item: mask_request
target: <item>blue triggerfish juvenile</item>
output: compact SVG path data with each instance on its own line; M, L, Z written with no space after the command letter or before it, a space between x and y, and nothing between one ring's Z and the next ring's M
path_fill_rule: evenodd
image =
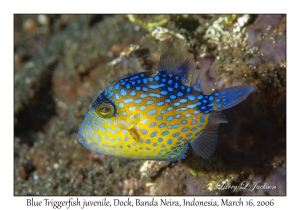
M80 142L87 148L99 153L129 159L164 160L173 161L184 158L189 142L197 155L207 159L215 150L218 138L218 124L228 122L221 110L227 109L245 100L254 88L246 85L232 87L216 91L209 95L204 95L200 88L199 79L195 78L196 64L193 58L189 53L173 48L162 54L158 66L158 72L147 71L130 76L113 83L98 96L89 110L81 124L77 136Z

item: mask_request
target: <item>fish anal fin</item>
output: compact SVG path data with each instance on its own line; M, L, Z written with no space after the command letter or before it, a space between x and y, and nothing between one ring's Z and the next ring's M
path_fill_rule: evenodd
M192 147L198 156L200 156L204 158L207 158L211 156L215 150L217 145L218 137L218 125L221 123L226 123L228 122L226 117L222 112L218 111L219 112L212 112L210 116L209 117L209 121L206 127L199 137L193 142L191 144Z

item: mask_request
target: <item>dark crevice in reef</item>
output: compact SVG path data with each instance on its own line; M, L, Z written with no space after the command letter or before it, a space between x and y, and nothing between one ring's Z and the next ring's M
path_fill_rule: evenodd
M169 164L159 169L159 171L153 176L151 178L153 181L160 177L161 177L162 174L164 170L168 169L166 168L172 168L174 166L171 161L170 163L169 161Z
M98 15L93 15L89 22L89 27L91 28L97 24L105 19L105 17L109 16L113 16L111 15L104 15L96 14Z
M51 63L44 72L41 76L40 82L40 86L37 88L35 88L35 93L29 103L23 106L23 107L19 112L15 114L15 128L14 133L15 131L15 136L19 137L21 142L32 146L34 142L34 134L39 131L43 130L44 125L50 120L50 118L56 114L55 108L56 104L52 95L52 75L55 68L58 62L56 61Z
M183 28L187 30L187 31L191 31L191 32L196 30L199 25L199 22L197 20L189 19L180 18L180 20L175 19L177 18L176 16L172 16L171 21L173 21L175 24L177 28Z
M24 180L29 180L30 176L36 169L36 167L31 163L29 163L24 166L24 170L25 174L23 175L25 175Z

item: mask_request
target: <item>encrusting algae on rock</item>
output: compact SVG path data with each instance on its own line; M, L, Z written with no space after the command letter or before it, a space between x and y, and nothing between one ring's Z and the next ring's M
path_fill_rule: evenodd
M213 92L211 95L203 95L200 86L200 78L195 78L196 72L196 63L189 53L174 49L170 49L161 56L158 66L158 72L149 71L136 74L113 83L98 96L89 110L79 129L77 137L85 147L99 153L123 158L132 159L162 160L173 161L184 158L189 142L197 155L206 158L210 157L216 148L218 137L217 132L219 123L227 123L227 119L221 110L227 109L245 100L254 88L246 85L232 87Z

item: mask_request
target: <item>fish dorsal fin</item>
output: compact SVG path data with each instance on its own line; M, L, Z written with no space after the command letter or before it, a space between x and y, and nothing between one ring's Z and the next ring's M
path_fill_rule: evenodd
M194 70L196 69L196 65L195 61L191 55L188 52L173 48L167 51L161 55L160 60L158 64L158 68L159 72L166 73L172 73L172 74L180 76L182 78L182 82L186 82L186 81L190 80Z
M202 90L200 89L202 89L201 85L202 85L205 78L203 75L203 74L200 70L196 69L193 73L193 74L189 83L190 84L186 84L186 85L196 88L200 91L202 92Z
M212 112L210 116L209 122L204 130L200 135L191 145L194 150L198 156L200 156L204 158L206 158L210 157L215 150L217 145L218 137L218 125L221 123L226 123L228 122L226 116L220 111L216 112Z

